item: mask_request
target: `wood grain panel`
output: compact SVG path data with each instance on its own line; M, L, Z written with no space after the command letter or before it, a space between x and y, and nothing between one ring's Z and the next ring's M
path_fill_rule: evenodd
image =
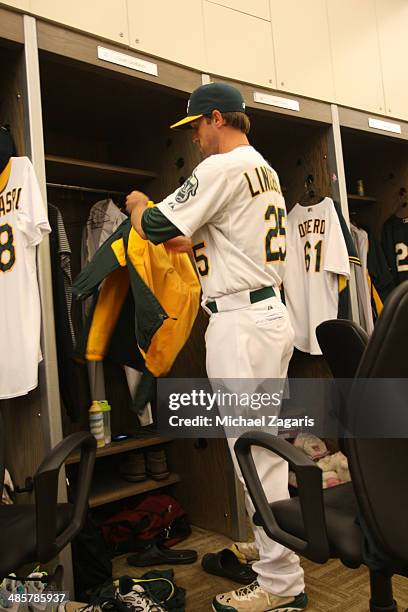
M201 84L200 72L191 70L165 62L144 54L126 50L126 54L132 57L140 58L158 64L158 77L150 75L104 61L97 58L97 47L101 40L42 21L38 21L37 29L38 33L38 44L40 49L68 58L86 63L95 69L106 70L133 77L149 82L171 87L176 90L189 92ZM123 53L123 49L109 42L109 49Z
M404 140L387 136L370 134L342 128L342 136L346 177L348 192L355 193L358 180L363 180L366 195L377 199L371 202L353 201L349 202L351 217L357 224L370 230L379 238L384 221L401 205L399 191L402 186L408 190L408 142Z
M169 464L172 470L181 475L181 483L175 487L175 493L180 502L186 510L192 523L198 526L216 531L230 537L237 537L236 501L235 496L231 489L234 484L234 470L228 448L225 439L180 439L173 442L168 449ZM244 507L241 512L245 512Z
M24 155L26 150L25 146L26 144L24 117L23 75L23 66L24 60L22 48L19 46L7 47L0 45L0 64L8 67L0 72L0 124L10 124L10 129L17 151L18 155Z
M27 395L9 400L0 400L0 407L4 416L6 436L6 464L16 485L23 487L27 477L32 476L43 458L45 450L41 422L41 396L38 388ZM22 47L18 45L8 45L0 44L0 64L8 69L0 71L0 119L1 123L9 124L16 147L18 155L24 155L26 151L26 138L24 120L23 74L24 60ZM16 32L15 26L22 23L21 16L9 13L0 9L0 30L4 27L10 27L10 35ZM17 497L17 501L23 503L31 500L31 495L22 494Z
M24 43L23 15L22 15L4 8L0 7L0 39L4 39L8 41L12 41L20 43Z
M397 120L393 120L389 118L363 112L347 108L339 107L339 118L341 126L366 132L373 134L375 136L385 136L388 138L395 140L408 140L408 123L405 121ZM401 129L401 134L388 132L374 129L370 127L368 121L370 117L393 123L397 123Z
M9 470L15 485L25 487L25 479L33 475L44 457L45 449L41 421L41 398L39 388L24 396L8 400L0 400L0 409L3 413L6 437L5 465ZM26 494L17 495L17 503L27 503L33 500L33 496Z
M289 211L304 193L304 184L306 177L310 174L314 175L315 183L325 195L331 195L331 177L328 164L328 128L319 124L312 124L299 120L295 121L281 118L267 111L254 111L250 112L252 125L250 136L251 143L261 152L278 173L288 209Z
M298 118L330 124L331 122L331 112L329 103L309 99L291 93L286 95L283 91L275 91L258 86L238 81L217 76L212 79L217 82L228 83L238 88L241 92L245 100L247 108L247 112L252 113L251 109L265 110L271 114L271 116L293 118L295 122ZM259 92L265 94L274 95L299 102L299 111L296 111L284 108L276 107L254 101L254 92Z

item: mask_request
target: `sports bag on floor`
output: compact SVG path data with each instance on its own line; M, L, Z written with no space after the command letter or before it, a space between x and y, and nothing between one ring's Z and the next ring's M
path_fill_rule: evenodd
M191 528L186 514L177 500L167 494L148 495L140 502L132 507L125 509L106 520L101 525L102 532L106 542L114 554L120 554L140 550L149 543L158 542L169 547L184 540L191 534Z

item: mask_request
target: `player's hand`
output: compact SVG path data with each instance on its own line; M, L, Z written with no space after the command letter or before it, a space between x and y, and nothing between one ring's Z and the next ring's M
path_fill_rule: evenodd
M126 209L129 214L131 214L135 207L146 207L149 199L145 194L139 191L133 191L126 197Z
M167 250L177 253L192 253L192 243L191 239L184 236L178 236L168 240L163 243Z

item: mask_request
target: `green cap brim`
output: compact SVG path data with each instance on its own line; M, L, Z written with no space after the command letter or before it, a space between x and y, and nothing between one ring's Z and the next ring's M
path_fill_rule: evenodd
M186 126L193 121L203 116L203 114L199 114L199 115L192 116L188 116L184 118L176 123L170 126L171 129Z

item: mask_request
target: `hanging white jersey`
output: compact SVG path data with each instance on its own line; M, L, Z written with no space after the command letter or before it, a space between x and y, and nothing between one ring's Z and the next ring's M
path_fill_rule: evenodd
M269 286L279 287L282 281L286 250L285 238L286 210L277 174L263 157L250 145L238 147L227 153L212 155L199 164L190 177L182 186L156 206L184 235L192 238L194 256L203 291L203 301L211 301L222 296Z
M302 351L312 354L321 354L315 331L317 326L323 321L337 318L339 302L339 275L348 279L350 275L350 261L359 260L352 256L350 260L345 238L333 200L327 197L317 204L305 208L297 203L288 215L287 240L287 258L284 282L286 303L295 332L295 347Z
M38 364L41 359L40 340L40 325L41 319L39 291L36 270L36 247L46 233L50 232L46 210L31 162L27 157L12 157L0 177L0 300L1 308L0 327L1 349L0 386L0 399L10 398L26 394L38 385Z

